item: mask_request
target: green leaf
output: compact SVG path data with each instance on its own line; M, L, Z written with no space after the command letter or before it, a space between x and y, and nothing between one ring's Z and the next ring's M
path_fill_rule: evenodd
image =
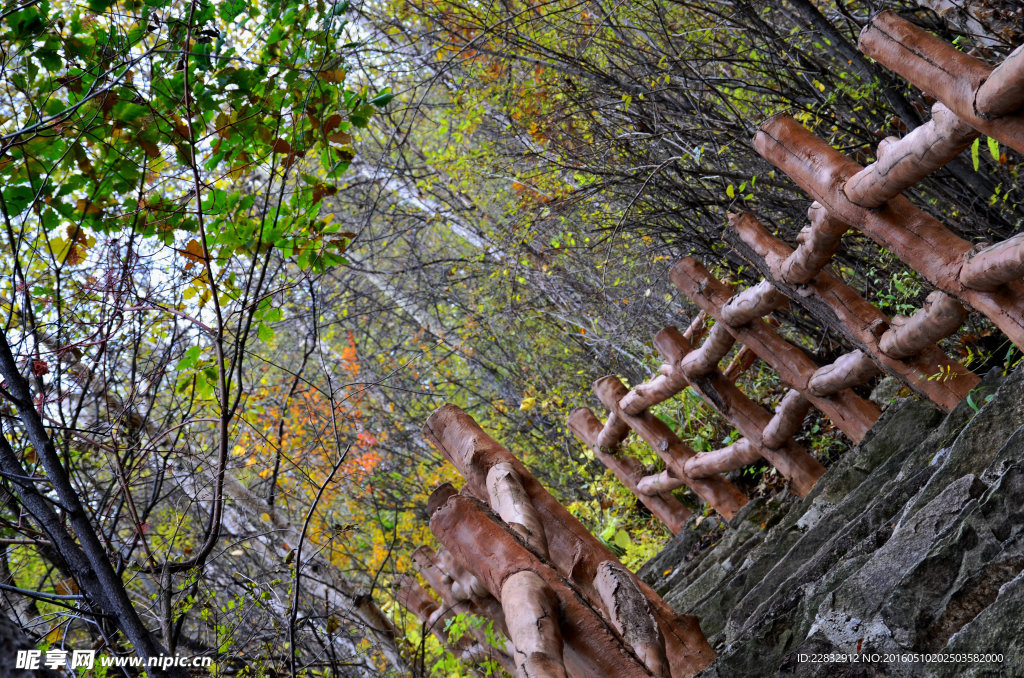
M975 171L979 171L980 165L980 137L975 139L971 147L971 155L973 167Z
M31 203L34 198L34 192L30 187L24 186L17 186L11 188L5 189L2 194L8 213L12 216L19 214Z
M998 141L990 137L987 138L987 143L989 151L993 159L998 162L999 158L1000 158L999 145Z
M381 108L385 106L394 98L394 94L390 92L388 88L383 91L373 98L368 101L368 103Z
M265 324L260 323L258 327L258 337L260 341L266 342L270 340L274 337L274 330Z
M193 346L187 350L184 356L179 361L176 367L177 371L182 371L192 368L196 363L202 351L202 348L198 346Z
M735 196L735 189L734 187L731 183L726 189L726 193L729 198L734 198Z

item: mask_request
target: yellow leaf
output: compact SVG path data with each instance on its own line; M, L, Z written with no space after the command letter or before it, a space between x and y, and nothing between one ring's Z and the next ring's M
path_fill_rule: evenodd
M521 401L520 408L518 408L522 411L527 411L534 408L536 404L536 398L532 397L524 397Z
M267 523L271 522L271 517L269 513L265 512L260 515L260 519L264 522L268 522Z

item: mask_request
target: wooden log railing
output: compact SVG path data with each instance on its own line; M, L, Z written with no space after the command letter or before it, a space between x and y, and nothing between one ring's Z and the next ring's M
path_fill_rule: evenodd
M546 588L526 582L525 608L540 614L546 590L558 600L561 615L564 665L571 675L661 675L672 678L693 675L708 665L714 656L695 617L677 614L647 585L630 573L631 589L637 591L629 604L632 609L646 609L656 623L657 633L631 626L628 633L617 630L617 612L608 607L608 589L601 586L602 572L612 567L622 568L614 554L559 504L509 451L488 436L470 416L453 405L444 405L429 418L423 433L466 478L466 484L457 496L450 486L437 489L429 504L432 530L460 564L473 574L501 604L510 638L516 649L517 666L525 660L515 639L520 619L509 620L510 610L520 607L506 605L501 586L507 578L524 569L537 573ZM604 627L594 627L594 640L580 638L587 633L577 625L590 618L574 611L582 600L586 609L601 610L600 618L620 644L615 653L594 655L594 643L603 642ZM593 656L605 656L603 669L595 669ZM493 491L499 476L509 489ZM553 647L537 651L549 659L554 656ZM608 661L625 663L609 668ZM637 674L635 662L644 672ZM664 648L657 651L655 640ZM531 643L527 634L522 642ZM493 512L499 509L504 519Z

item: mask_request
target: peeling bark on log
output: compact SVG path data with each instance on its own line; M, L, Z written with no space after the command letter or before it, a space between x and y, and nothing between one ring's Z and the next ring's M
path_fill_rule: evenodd
M980 86L991 76L993 70L983 62L959 51L947 43L890 11L884 11L875 15L861 33L858 44L861 51L902 76L919 89L936 97L968 125L1024 154L1024 114L1015 112L991 120L975 108ZM1020 67L1015 60L1005 69L1005 83L1012 83L1015 73L1019 73ZM998 79L986 96L986 102L1004 86Z
M685 331L683 332L683 336L693 344L698 344L703 337L707 327L707 314L700 310Z
M790 284L803 284L810 280L828 264L840 245L843 234L850 228L847 224L833 217L818 202L813 202L807 212L810 224L802 229L797 237L798 247L783 263L777 277ZM736 218L743 218L734 214L729 214L730 226Z
M669 677L668 663L665 655L664 642L646 599L635 583L629 572L621 564L611 561L606 561L599 566L595 581L595 585L602 599L606 611L613 626L638 656L651 673L659 678Z
M734 382L755 363L758 358L755 352L748 347L742 346L723 373L727 380Z
M569 415L566 423L579 440L592 449L595 455L638 499L651 513L665 524L673 534L679 534L692 513L674 497L668 494L641 492L638 483L644 478L644 469L638 460L622 455L609 454L596 445L596 437L602 426L599 420L589 408L578 408Z
M606 450L612 450L618 447L621 442L626 438L629 432L629 427L618 417L614 415L609 415L601 432L599 433L597 441L599 446Z
M993 292L984 292L964 287L958 278L965 259L972 250L971 244L956 236L935 220L916 208L904 196L897 196L881 207L867 210L849 201L841 189L844 182L862 168L857 163L845 157L787 116L776 116L765 122L754 139L754 147L763 157L790 176L799 186L839 218L856 226L863 233L893 252L938 288L962 300L988 317L1018 346L1024 346L1024 282L1007 283Z
M974 102L976 111L982 116L988 118L996 118L1013 113L1024 107L1024 44L1014 50L1002 63L995 67L989 77L979 88Z
M1008 282L1019 281L1024 277L1024 234L1018 234L1004 241L990 246L970 254L961 271L960 280L967 287L978 290L991 291Z
M915 355L941 339L953 333L966 319L968 312L960 302L943 292L938 290L930 293L926 299L924 306L910 317L896 315L892 320L891 327L879 339L879 348L888 355L898 359L905 358Z
M883 352L878 341L890 324L888 317L867 301L856 291L827 271L823 271L802 286L790 286L776 278L776 283L785 294L809 311L817 320L858 348L874 355L885 370L902 381L910 388L948 411L963 399L969 391L977 385L979 378L957 362L949 359L937 346L931 345L905 360L897 360ZM770 234L752 215L745 213L734 217L727 235L734 249L766 277L778 276L782 265L793 252L789 247ZM943 379L928 378L937 374L945 375Z
M507 577L501 587L500 595L511 639L515 648L515 660L518 678L567 678L562 654L563 644L558 621L558 601L553 591L538 574L529 570L522 570Z
M718 322L711 330L704 342L695 350L686 355L681 361L680 366L683 373L690 379L704 375L716 369L718 364L731 349L735 343L735 339L723 323Z
M730 520L741 507L747 503L747 497L731 483L722 477L706 478L692 478L687 475L684 466L687 460L695 456L695 452L679 439L666 424L646 410L638 415L621 414L622 418L665 462L668 468L678 477L685 480L688 487L706 503L725 517ZM628 391L616 376L606 376L594 383L594 391L600 401L611 411L620 411L618 402Z
M569 674L577 678L584 676L621 676L631 678L646 678L651 675L636 656L626 648L613 628L596 612L601 602L596 596L593 604L588 604L582 592L553 568L539 559L481 502L471 497L460 494L451 497L431 515L430 529L440 541L481 580L491 593L500 597L510 617L510 634L519 644L529 637L528 620L516 615L512 600L520 601L524 598L503 588L509 580L521 585L516 579L526 579L528 575L516 578L517 573L528 572L540 578L558 603L547 609L548 618L560 630L563 642L562 657ZM527 642L525 648L517 644L516 660L520 670L517 675L524 676L521 652L534 645ZM543 601L530 597L530 608L543 610ZM511 592L510 604L504 602ZM688 675L680 671L677 675Z
M759 357L776 370L784 383L805 393L814 406L823 412L845 433L855 442L859 442L881 414L878 406L857 396L848 390L823 398L806 393L808 380L818 368L803 352L783 339L762 320L740 327L728 327L737 339L758 353ZM698 262L691 258L684 258L673 267L670 276L674 284L688 297L714 317L732 294L729 287L715 278Z
M750 465L762 459L760 451L760 445L746 438L742 438L738 441L725 447L712 451L699 453L686 461L684 468L688 476L692 478L709 478Z
M787 298L778 291L770 281L765 280L755 285L747 288L732 297L726 305L722 307L721 316L726 324L734 326L742 325L761 318L767 315L780 306L788 302Z
M880 143L877 150L877 160L850 178L846 183L843 190L851 202L867 208L878 207L939 169L959 155L978 136L978 132L963 122L943 104L937 102L932 108L932 119L900 139L889 137Z
M716 410L747 438L756 441L762 439L762 432L772 418L771 413L747 397L739 388L716 370L693 381L690 386L711 408ZM759 453L790 482L790 491L799 496L805 496L825 472L825 468L794 441L789 440L776 448L762 446ZM655 344L666 360L684 355L693 348L676 329L669 327L659 332L655 339Z
M762 443L768 447L773 448L779 447L787 443L799 430L811 406L810 402L796 389L790 389L779 403L771 420L763 429L762 438Z
M548 554L547 542L543 525L538 514L523 487L521 478L510 462L503 462L490 467L486 479L490 507L543 559L547 559Z
M866 354L858 349L840 357L831 364L820 367L811 377L808 382L808 390L816 396L825 397L864 383L882 372L881 368Z
M471 417L456 406L449 404L441 407L430 416L424 429L424 434L460 472L467 482L463 492L476 497L486 497L485 477L490 467L504 461L510 461L521 475L524 488L542 519L548 542L550 560L557 570L573 582L591 605L600 605L599 597L592 585L599 563L616 558L608 547L595 537L537 482L511 453L487 435ZM666 652L671 665L673 678L692 675L709 665L716 655L702 634L697 617L675 613L648 585L637 579L638 585L650 602L666 642Z

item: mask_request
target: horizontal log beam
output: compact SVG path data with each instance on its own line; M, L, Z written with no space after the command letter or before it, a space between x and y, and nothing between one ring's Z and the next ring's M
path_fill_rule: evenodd
M726 324L735 326L744 324L764 317L780 306L787 303L787 299L767 280L747 288L734 295L722 309L722 318Z
M881 414L879 407L847 390L825 398L807 392L807 383L818 367L799 349L782 338L762 320L745 325L728 328L741 343L751 347L762 360L778 372L783 382L803 392L813 405L823 412L845 433L855 442L859 442ZM684 258L673 267L670 276L676 287L711 316L717 318L721 308L732 294L732 290L725 284L715 278L698 262L691 258Z
M1024 44L1014 50L1002 63L996 66L979 88L974 102L976 111L982 116L988 118L996 118L1014 113L1024 107Z
M934 219L915 207L903 196L897 196L881 207L869 210L852 203L841 189L846 180L861 169L857 163L847 158L787 116L776 116L763 123L753 142L758 153L793 179L804 191L831 211L834 216L856 227L874 241L893 252L935 286L978 310L991 320L1018 346L1024 346L1024 284L1018 281L1006 284L991 292L970 289L960 282L960 272L973 248L971 244L955 235Z
M983 62L959 51L949 44L890 11L877 13L860 34L858 46L862 52L903 77L916 87L938 99L968 125L1024 154L1024 113L1011 113L995 118L988 118L975 107L981 86L993 75L993 69ZM1008 77L1006 83L1012 87L1020 68L1017 55L1004 72ZM987 104L1005 88L998 81L987 89L984 100ZM1008 105L1020 97L1019 92L1014 92Z
M596 437L602 426L595 414L588 408L577 408L567 417L567 425L577 438L591 449L600 462L611 471L638 499L652 514L664 523L673 534L677 534L682 530L691 514L690 510L669 493L646 493L639 490L638 483L644 478L645 472L639 461L623 454L611 454L605 451L596 444Z

